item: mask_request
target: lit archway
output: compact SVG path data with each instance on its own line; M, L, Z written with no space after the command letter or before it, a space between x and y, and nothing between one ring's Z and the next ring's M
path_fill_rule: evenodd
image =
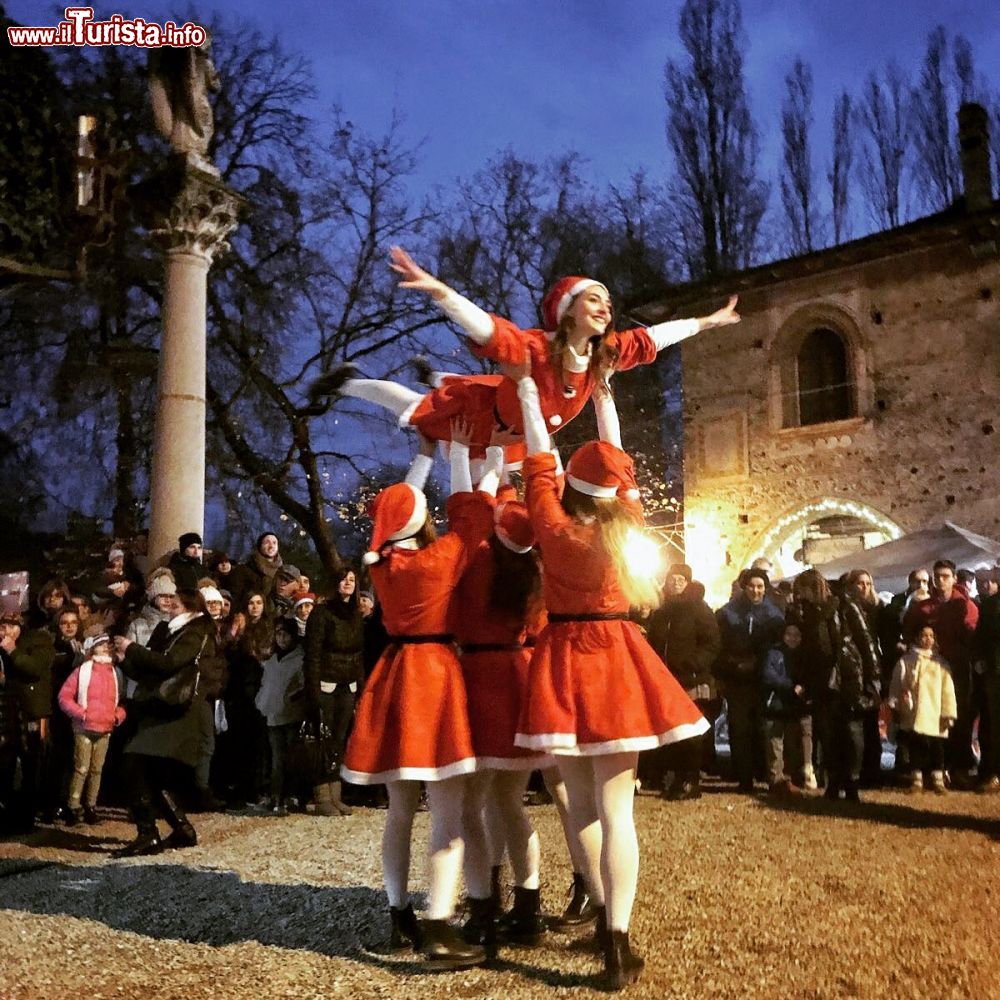
M810 564L799 557L800 542L810 526L829 518L839 516L855 519L866 527L865 536L880 536L870 540L871 544L898 539L904 532L898 524L876 508L856 500L832 498L820 498L791 509L773 521L752 543L740 565L748 566L757 558L767 558L773 563L776 578L796 575Z

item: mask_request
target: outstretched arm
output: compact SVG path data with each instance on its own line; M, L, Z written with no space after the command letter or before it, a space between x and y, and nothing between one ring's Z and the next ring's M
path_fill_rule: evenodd
M432 466L435 442L425 437L421 433L419 451L412 461L405 478L405 482L423 491Z
M390 251L392 260L390 267L403 277L399 287L422 291L429 295L448 318L456 322L475 343L483 345L489 342L494 333L494 324L490 315L469 300L417 265L402 247L393 246Z
M736 311L738 296L731 296L727 305L706 316L692 319L678 320L654 325L647 328L646 332L653 341L658 352L704 330L739 323L742 319Z

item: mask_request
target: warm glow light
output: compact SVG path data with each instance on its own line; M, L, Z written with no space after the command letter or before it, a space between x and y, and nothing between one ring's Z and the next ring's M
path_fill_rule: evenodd
M630 529L624 543L623 554L630 571L634 574L655 580L661 579L665 568L662 548L646 533L638 529Z

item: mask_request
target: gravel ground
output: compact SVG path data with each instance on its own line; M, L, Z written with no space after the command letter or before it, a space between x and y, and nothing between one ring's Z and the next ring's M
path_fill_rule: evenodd
M196 848L148 859L110 860L107 852L133 836L133 827L118 819L97 826L43 831L21 840L0 842L0 999L70 998L423 997L501 998L594 996L599 961L567 936L553 936L540 948L506 950L495 968L427 975L417 961L382 955L388 932L378 848L385 813L358 809L352 818L248 818L213 814L195 817L201 842ZM893 1000L1000 997L1000 947L995 931L1000 893L1000 799L965 794L907 796L892 791L868 793L860 807L809 798L791 806L711 789L699 802L667 803L643 793L635 808L643 862L631 937L648 962L642 980L625 992L631 998L824 998L890 996ZM569 871L555 812L550 805L530 810L542 839L544 867L543 899L551 910L561 910ZM428 816L417 816L416 890L422 889Z

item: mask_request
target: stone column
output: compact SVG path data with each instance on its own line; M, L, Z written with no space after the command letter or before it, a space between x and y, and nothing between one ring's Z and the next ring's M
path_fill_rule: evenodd
M190 531L204 532L206 381L206 299L208 270L216 253L227 248L226 238L236 225L240 199L219 181L213 167L184 161L170 176L174 193L168 210L157 221L153 234L165 245L165 276L151 481L151 513L148 554L154 562L176 546L179 534Z

